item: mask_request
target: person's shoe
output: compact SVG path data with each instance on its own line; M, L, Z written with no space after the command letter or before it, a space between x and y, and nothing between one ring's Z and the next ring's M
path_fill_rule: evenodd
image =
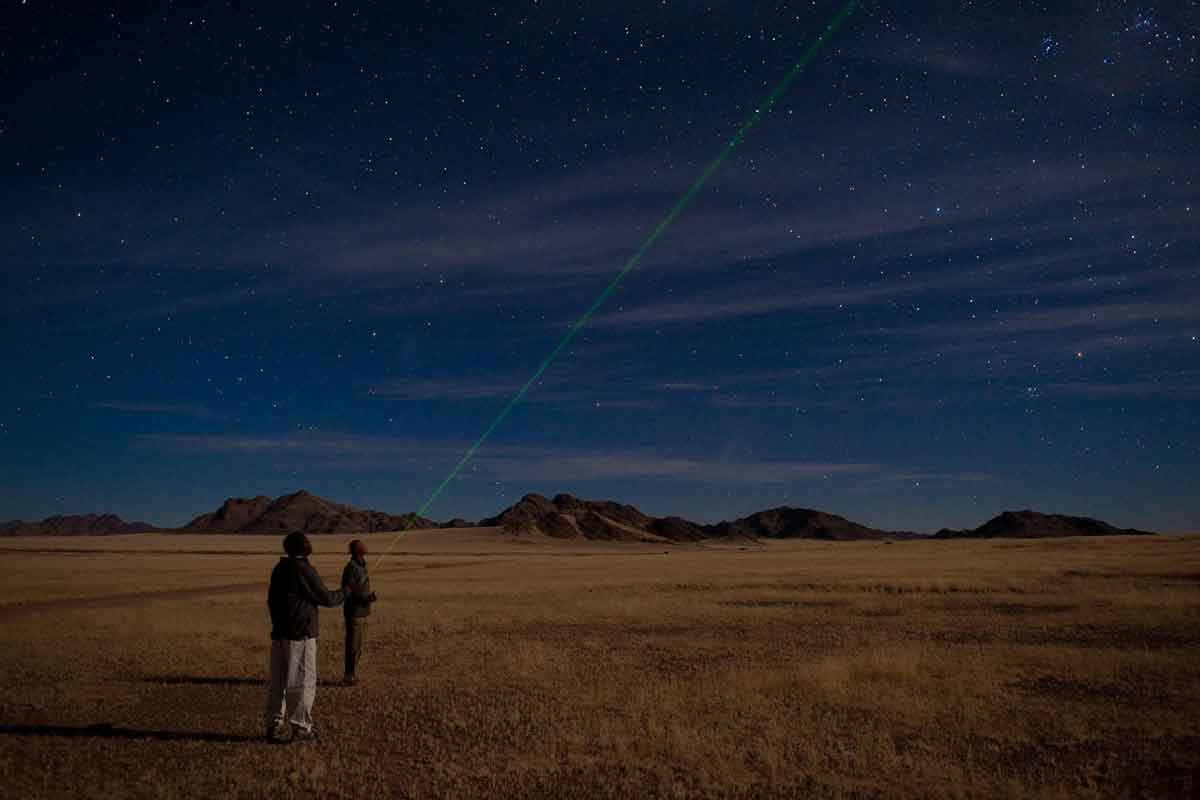
M348 675L343 678L342 684L344 686L355 686L358 682L357 678L353 675Z
M288 729L283 723L267 725L265 737L267 743L280 744L289 742Z
M319 737L315 728L311 728L305 729L298 726L293 726L292 731L292 741L296 742L317 741Z

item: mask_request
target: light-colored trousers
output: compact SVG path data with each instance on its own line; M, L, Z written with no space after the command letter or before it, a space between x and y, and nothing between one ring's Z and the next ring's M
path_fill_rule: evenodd
M317 669L316 662L317 638L309 638L302 640L272 640L270 660L270 681L264 715L267 726L278 726L285 720L306 731L312 728L311 712L316 692Z

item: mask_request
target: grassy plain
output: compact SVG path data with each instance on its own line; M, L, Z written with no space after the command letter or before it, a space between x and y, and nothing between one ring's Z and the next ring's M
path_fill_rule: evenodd
M751 797L770 796L1023 797L1200 796L1200 537L970 542L779 543L748 549L569 543L468 530L409 534L372 574L381 600L372 618L360 687L320 686L315 709L321 742L274 747L259 741L268 647L264 586L279 543L275 537L173 536L0 540L5 593L0 599L0 797ZM340 613L322 611L321 676L340 678ZM330 583L339 576L347 537L318 537L315 564ZM377 555L396 540L366 536Z

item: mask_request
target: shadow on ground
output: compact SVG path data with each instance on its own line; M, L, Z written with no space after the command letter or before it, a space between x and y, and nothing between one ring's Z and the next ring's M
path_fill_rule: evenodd
M144 730L119 727L106 723L100 723L87 726L42 725L22 725L0 724L0 735L44 736L70 738L103 738L137 740L178 741L189 741L219 743L241 743L261 741L263 737L223 733L157 730Z
M152 676L138 679L137 682L165 685L222 686L246 686L265 687L269 684L266 678L229 677L221 676L185 676ZM337 688L345 686L341 680L324 680L318 679L318 686L326 688Z
M227 686L267 686L267 680L263 678L229 677L218 676L156 676L144 678L141 682L158 684L175 685L204 685Z

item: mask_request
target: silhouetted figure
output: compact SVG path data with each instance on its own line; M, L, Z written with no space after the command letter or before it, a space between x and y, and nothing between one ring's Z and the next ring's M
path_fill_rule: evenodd
M366 543L356 539L349 544L350 559L342 572L341 586L346 598L344 606L345 635L344 684L353 685L357 682L356 669L361 658L368 617L377 596L371 589L365 558L367 554Z
M343 603L345 592L328 590L308 560L313 548L306 536L296 531L283 539L285 554L271 573L268 601L272 625L271 638L270 681L265 710L266 736L269 742L288 741L288 723L290 723L292 741L311 740L317 737L311 715L317 680L316 654L319 625L318 606L332 607Z

